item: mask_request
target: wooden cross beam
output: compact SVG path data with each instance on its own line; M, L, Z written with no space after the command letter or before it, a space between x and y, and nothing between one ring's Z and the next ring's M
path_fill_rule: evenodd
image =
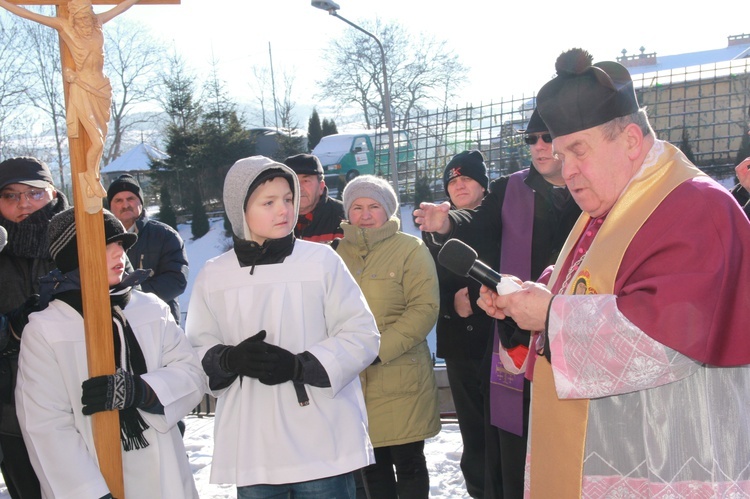
M66 5L69 0L7 0L11 3L19 5ZM180 4L180 0L139 0L138 5L153 4ZM114 5L122 3L122 0L93 0L89 3L93 5Z
M112 374L115 370L112 322L109 297L102 206L102 199L106 194L99 180L99 166L106 136L112 95L108 79L103 75L104 52L102 25L135 4L180 4L179 0L0 0L0 6L20 16L56 29L59 35L65 95L76 229L77 234L86 345L89 377ZM104 411L92 415L93 434L99 467L113 497L117 499L125 498L123 481L119 418L119 411ZM51 17L27 10L18 5L57 5L57 17ZM95 14L91 4L114 5L110 10Z

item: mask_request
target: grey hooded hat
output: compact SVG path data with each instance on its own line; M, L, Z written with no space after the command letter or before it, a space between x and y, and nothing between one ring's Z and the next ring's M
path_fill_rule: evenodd
M268 170L279 169L282 176L292 179L293 184L294 214L295 222L299 212L299 194L300 190L298 178L292 169L283 164L263 156L253 156L238 160L229 170L225 179L223 191L224 206L235 236L245 240L249 239L250 232L245 221L245 205L249 191L253 183L260 174Z

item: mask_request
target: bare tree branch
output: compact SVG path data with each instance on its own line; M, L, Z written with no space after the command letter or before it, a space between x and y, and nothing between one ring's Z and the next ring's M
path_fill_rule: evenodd
M105 165L120 156L124 134L142 124L150 120L148 113L136 114L135 109L141 104L157 101L153 88L158 80L159 69L166 64L165 48L151 36L150 32L143 25L129 19L118 19L112 23L106 31L106 64L105 69L112 85L113 91L109 143L103 159Z
M447 42L423 35L413 36L397 23L383 24L377 19L375 23L361 22L361 26L376 35L381 42L385 53L393 113L405 121L414 113L432 105L445 105L454 95L455 90L466 81L467 68L459 62L456 54L448 47ZM342 38L332 41L326 55L328 63L326 78L319 82L322 97L335 102L338 111L352 105L358 106L367 128L376 128L384 126L384 91L381 53L375 41L363 33L353 29L346 31Z

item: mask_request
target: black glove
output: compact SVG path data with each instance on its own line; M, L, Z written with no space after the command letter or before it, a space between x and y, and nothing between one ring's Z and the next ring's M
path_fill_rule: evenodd
M134 405L138 407L146 400L152 398L155 394L148 384L143 381L140 377L118 368L115 374L98 376L85 380L82 384L82 394L81 401L83 405L82 411L84 415L89 415L103 411L128 409Z
M280 347L262 342L267 347L265 352L259 352L251 357L256 359L255 365L258 372L258 378L260 382L266 385L274 385L290 381L302 381L302 366L300 361L297 356L286 350Z
M255 349L262 343L266 336L266 331L262 330L255 335L242 341L242 342L235 346L226 347L221 354L219 361L220 367L227 372L246 376L250 376L249 371L251 362L248 354Z
M20 338L23 330L28 321L28 316L32 313L40 310L38 294L31 294L22 305L11 311L7 315L9 323L16 337Z
M266 333L263 329L257 334L245 340L235 347L230 347L223 353L220 361L223 369L242 375L255 378L267 385L273 385L292 380L301 380L302 372L301 363L294 354L282 348L265 342Z

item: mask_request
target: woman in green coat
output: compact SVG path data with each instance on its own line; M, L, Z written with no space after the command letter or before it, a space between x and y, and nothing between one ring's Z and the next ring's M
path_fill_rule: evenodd
M420 239L399 231L399 219L394 216L398 205L397 198L389 183L375 176L363 175L349 182L342 193L347 221L341 223L345 235L338 245L337 250L361 288L376 319L381 338L378 358L360 376L368 414L370 435L375 451L376 463L363 469L363 479L371 499L427 498L429 494L429 479L424 453L424 440L440 432L438 397L432 361L426 339L437 318L439 302L438 282L432 257Z

